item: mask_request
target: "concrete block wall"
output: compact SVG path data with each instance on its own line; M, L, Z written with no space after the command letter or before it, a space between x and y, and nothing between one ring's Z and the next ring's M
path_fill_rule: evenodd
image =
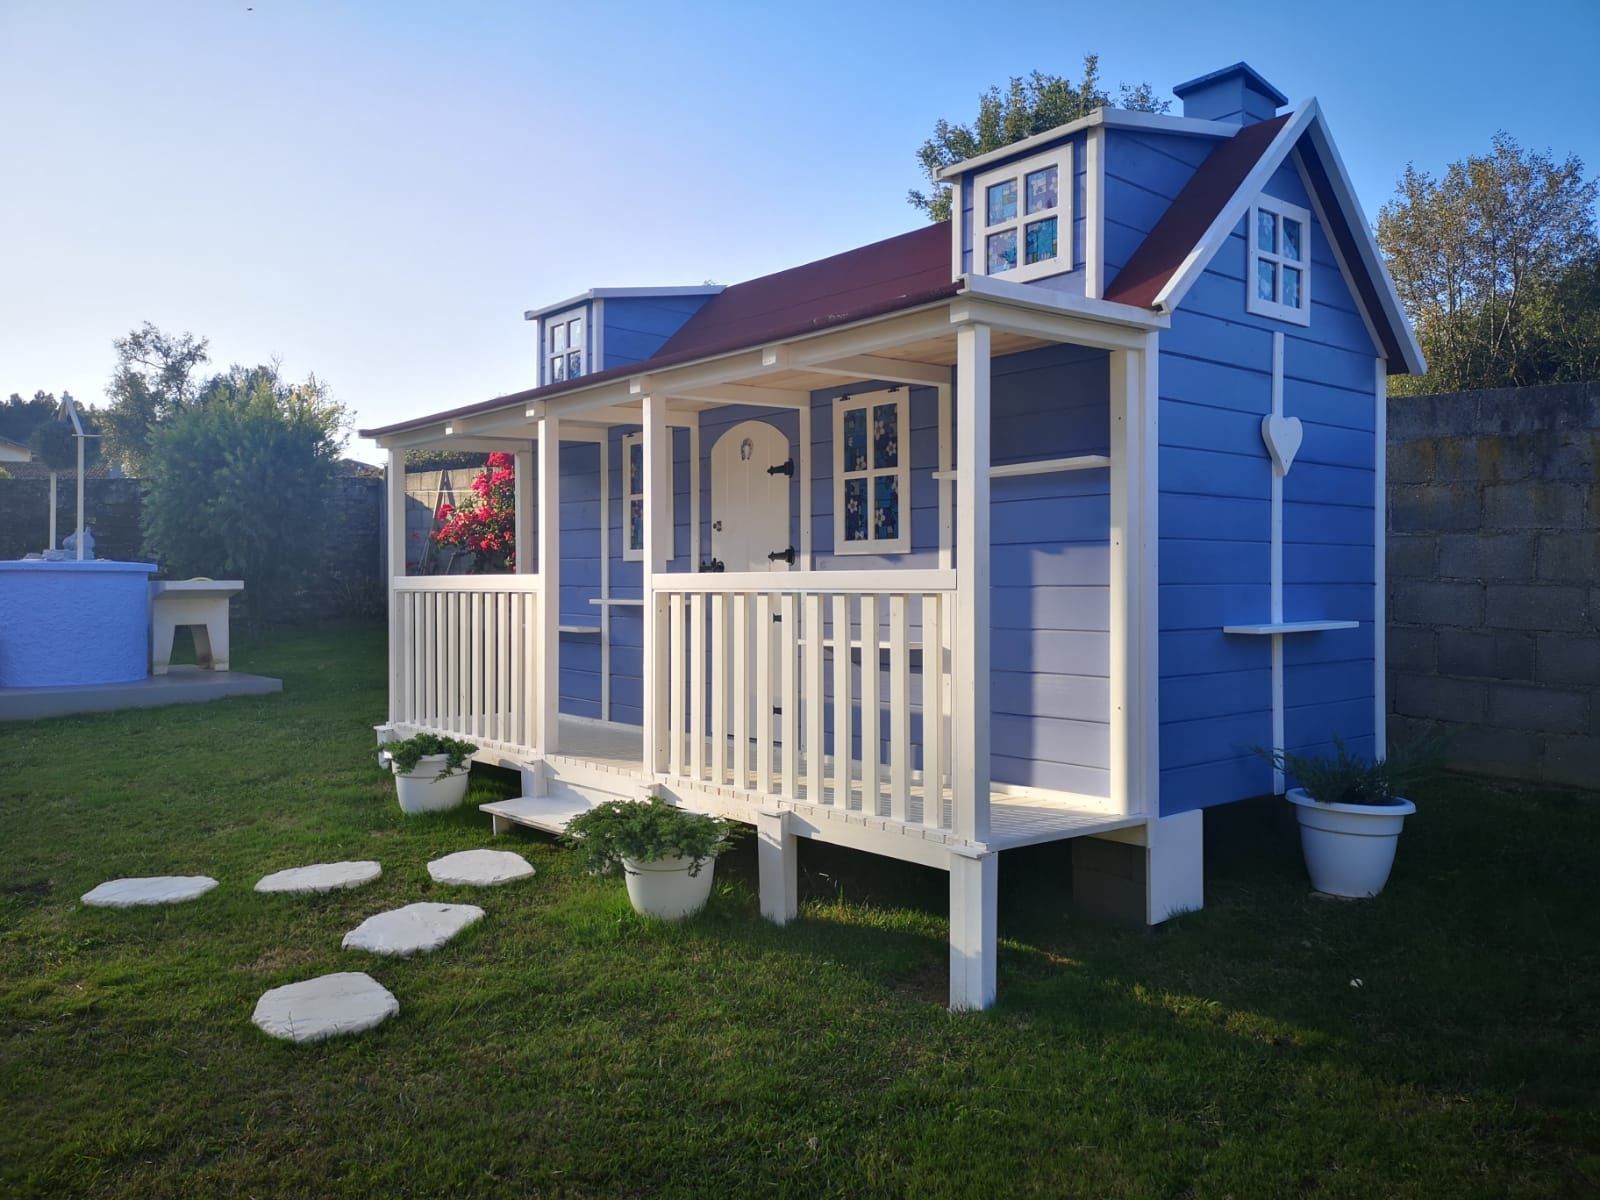
M1600 787L1600 402L1600 382L1395 398L1389 401L1387 590L1389 623L1387 664L1391 739L1443 726L1452 730L1451 766L1510 779L1592 788Z

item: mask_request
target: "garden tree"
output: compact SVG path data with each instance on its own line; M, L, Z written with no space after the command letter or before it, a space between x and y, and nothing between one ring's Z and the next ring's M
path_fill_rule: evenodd
M315 375L298 385L283 380L275 364L246 368L237 365L206 383L189 403L181 404L153 427L143 459L145 487L142 521L147 551L175 576L242 577L247 615L256 623L282 607L312 571L313 552L321 546L327 508L347 416Z
M977 117L970 126L938 121L933 134L917 151L918 162L931 190L909 190L908 201L935 222L948 219L951 213L951 189L936 182L936 172L941 168L1086 116L1099 108L1115 107L1144 112L1166 112L1171 102L1157 99L1150 83L1118 85L1120 103L1114 102L1102 86L1097 54L1084 56L1081 81L1075 84L1069 77L1034 72L1027 77L1012 77L1005 91L994 85L979 96Z
M111 404L102 414L109 459L122 465L130 475L141 476L153 429L196 397L195 370L208 361L208 339L195 339L190 333L168 334L148 322L113 343L119 362L106 392Z
M55 395L39 390L31 399L25 400L17 393L12 393L7 401L0 405L0 436L16 442L27 444L34 430L44 422L55 419L59 405Z
M1494 136L1490 151L1451 164L1441 179L1408 164L1393 199L1380 210L1377 235L1400 297L1411 318L1430 368L1426 377L1394 380L1396 391L1422 393L1593 378L1600 358L1600 317L1595 309L1600 278L1600 242L1596 239L1595 206L1600 183L1584 178L1584 164L1573 155L1558 163L1549 153L1526 151L1504 131Z

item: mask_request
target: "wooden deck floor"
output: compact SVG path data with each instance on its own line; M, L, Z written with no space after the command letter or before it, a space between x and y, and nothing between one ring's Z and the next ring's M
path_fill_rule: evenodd
M1145 818L1109 813L1103 800L1046 793L1021 793L1013 789L998 789L990 795L990 848L1008 849L1142 826ZM551 758L590 764L645 778L640 727L563 715L560 720L559 749ZM571 800L557 801L520 798L484 807L487 812L514 822L558 832L579 809ZM913 817L920 819L924 796L920 781L914 786L911 801ZM862 800L860 787L853 787L848 807L859 812ZM946 789L944 799L948 805L950 793Z

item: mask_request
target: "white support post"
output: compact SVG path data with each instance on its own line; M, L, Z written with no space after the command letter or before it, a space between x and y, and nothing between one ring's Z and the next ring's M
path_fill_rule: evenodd
M984 843L989 837L991 675L990 670L990 328L980 324L963 324L957 329L956 566L956 621L954 641L953 790L953 831L963 840Z
M652 776L665 770L667 672L663 670L667 628L654 590L653 575L665 572L673 536L672 503L667 488L671 443L666 422L666 397L650 394L642 398L644 481L644 539L642 569L643 611L643 742L646 774Z
M52 469L49 473L49 544L46 548L53 550L57 548L58 539L57 516L57 472Z
M559 749L560 591L560 424L558 418L547 415L539 418L537 447L539 496L537 513L540 589L537 629L537 687L536 744L542 754L554 753Z
M1198 910L1203 907L1203 812L1198 809L1150 821L1147 825L1146 865L1147 923L1153 926L1183 912Z
M996 999L998 853L986 852L977 857L951 856L949 876L950 946L950 977L949 1008L957 1011L986 1009Z
M1270 485L1269 620L1275 624L1284 621L1283 588L1283 474L1273 462L1270 467ZM1282 634L1273 633L1270 638L1270 683L1272 699L1272 749L1275 754L1281 754L1285 748L1284 655ZM1273 417L1284 416L1284 334L1276 330L1272 336L1270 411ZM1282 794L1285 788L1284 773L1275 764L1272 773L1273 794Z
M952 466L952 398L950 385L946 384L937 387L937 413L938 429L937 466L939 477L936 483L938 499L939 529L939 565L942 570L951 570L954 560L954 520Z
M812 414L809 394L805 404L798 411L798 439L800 444L796 458L799 476L799 557L803 570L815 570L812 542L813 533L812 488L813 453L811 424Z
M386 537L384 566L388 599L389 658L389 681L388 719L393 722L398 714L402 667L402 655L407 651L400 643L399 597L393 580L406 574L406 518L405 453L404 449L389 449L387 459L385 481L386 503Z
M788 830L789 816L783 812L764 809L758 812L756 820L760 911L762 916L780 926L795 918L798 913L797 837Z
M701 468L700 413L691 414L688 429L689 479L689 561L687 570L697 572L703 559L700 516L701 508Z
M531 442L527 449L517 450L514 454L514 548L517 573L532 573L534 566L534 455Z
M83 561L85 557L84 537L85 533L85 453L84 436L80 428L75 439L76 443L77 468L76 473L76 524L74 533L75 545L75 556L78 561Z
M600 664L601 720L611 721L611 640L610 537L609 457L612 433L608 428L602 432L599 442L599 581Z
M1109 790L1113 810L1124 815L1139 810L1134 782L1138 777L1138 735L1131 703L1138 686L1138 551L1136 530L1138 463L1129 448L1137 444L1138 366L1131 351L1114 351L1109 354L1110 458L1109 598L1110 628Z

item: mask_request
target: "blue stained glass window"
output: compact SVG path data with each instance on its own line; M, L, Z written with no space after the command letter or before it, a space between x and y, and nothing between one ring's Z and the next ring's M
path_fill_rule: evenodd
M1289 267L1284 267L1282 273L1282 292L1281 301L1284 305L1298 309L1301 303L1301 270Z
M867 469L868 464L867 443L867 414L864 407L846 411L843 415L843 470L848 471L858 471Z
M566 380L566 355L559 354L550 360L551 372L551 378L546 382L560 382Z
M567 369L566 374L568 379L575 379L582 376L582 357L581 352L574 351L567 354Z
M632 550L642 550L644 543L643 521L644 517L644 503L642 498L636 498L629 501L628 548Z
M1052 217L1026 225L1025 236L1025 262L1031 264L1055 258L1057 254L1057 219Z
M873 408L873 448L874 467L880 469L898 467L898 410L896 404L880 404Z
M898 479L893 476L879 476L874 481L874 540L893 540L899 538L899 510Z
M643 490L643 446L641 441L632 441L629 446L629 458L627 470L627 492L631 494L640 494Z
M1015 218L1017 214L1017 185L1014 179L987 187L987 224L992 225Z
M994 274L1014 268L1017 264L1017 231L1013 229L997 234L989 235L986 242L987 250L987 273Z
M1029 173L1026 177L1025 211L1030 214L1057 207L1058 201L1058 170L1055 165Z
M846 541L868 541L867 496L868 487L866 478L845 480L844 493L844 534Z
M1276 289L1276 264L1268 260L1262 259L1257 261L1257 294L1259 299L1266 301L1274 301L1278 299Z
M1282 251L1284 257L1294 261L1300 261L1302 256L1301 248L1302 234L1301 222L1285 217L1282 223L1283 246Z
M1256 228L1257 249L1271 253L1277 253L1276 232L1276 219L1273 213L1264 209L1257 209Z

